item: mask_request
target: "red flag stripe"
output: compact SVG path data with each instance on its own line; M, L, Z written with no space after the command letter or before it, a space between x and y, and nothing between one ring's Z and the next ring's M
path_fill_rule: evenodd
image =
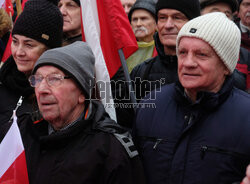
M28 178L26 163L25 152L23 151L17 158L4 174L0 179L0 183L9 182L7 183L20 184L27 184L29 183Z
M1 163L0 170L0 183L3 183L3 181L6 181L17 184L17 183L24 184L28 184L28 177L27 168L22 140L17 123L17 118L14 112L13 115L13 122L10 128L2 141L0 145L0 165ZM16 183L11 181L20 181Z
M124 11L120 1L114 0L97 0L97 4L98 14L100 25L100 32L101 44L104 56L109 73L111 77L113 76L121 65L120 58L119 59L118 49L123 49L124 54L126 58L136 51L138 47L136 40L128 19L126 14Z

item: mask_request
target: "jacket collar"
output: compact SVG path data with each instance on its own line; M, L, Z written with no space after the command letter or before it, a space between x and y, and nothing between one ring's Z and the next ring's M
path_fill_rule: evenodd
M180 82L176 82L175 88L176 92L175 98L177 102L178 103L182 104L182 105L191 107L195 109L198 108L202 108L207 110L212 111L214 110L226 100L230 94L233 88L233 76L231 75L226 78L222 87L219 92L215 93L211 92L202 91L197 94L197 98L196 102L192 102L190 98L185 94L184 89Z
M164 51L164 46L160 41L158 32L157 31L154 35L155 45L159 58L160 56L161 61L167 64L175 62L177 62L177 56L166 55Z
M44 146L53 148L54 147L59 147L63 146L72 140L73 137L80 135L85 134L85 135L92 134L94 130L99 130L104 132L113 133L123 133L127 131L127 130L122 127L121 127L115 122L111 119L110 119L103 106L100 102L92 101L93 106L93 110L92 113L89 118L85 120L84 118L83 118L70 127L64 130L53 133L49 135L48 132L48 122L44 120L34 122L31 124L31 132L36 139Z

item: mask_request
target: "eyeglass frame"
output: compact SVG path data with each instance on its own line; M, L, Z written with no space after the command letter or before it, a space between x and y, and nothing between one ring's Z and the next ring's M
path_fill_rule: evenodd
M52 73L50 74L49 74L46 76L45 77L40 74L31 75L28 79L28 80L30 84L30 86L35 88L39 86L44 79L45 79L46 82L49 87L55 87L61 85L64 79L70 79L73 77L69 76L64 76L60 74ZM57 85L51 84L50 80L49 82L49 77L53 75L57 77L58 77L59 81L60 81ZM36 76L40 76L40 80L41 79L39 83L37 85L37 81ZM34 77L35 81L35 85L32 84L32 77Z

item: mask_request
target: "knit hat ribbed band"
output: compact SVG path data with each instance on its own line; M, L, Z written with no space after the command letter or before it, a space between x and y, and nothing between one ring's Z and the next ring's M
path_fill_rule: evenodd
M131 8L128 15L129 21L131 22L132 13L137 9L143 9L149 12L153 15L154 19L156 16L155 12L155 8L156 2L155 4L154 0L136 0L136 1L132 7Z
M164 9L174 9L179 11L186 15L186 17L190 20L198 16L200 16L200 5L199 0L158 0L158 1L156 4L156 15L157 15L159 10Z
M32 74L34 74L39 67L46 65L51 65L57 67L63 71L66 72L72 76L73 76L74 80L79 84L83 91L85 95L85 97L90 97L92 89L93 89L95 82L94 84L95 69L94 64L95 66L95 59L93 53L91 49L86 42L78 41L66 46L48 50L43 53L35 64Z
M63 18L61 13L57 5L59 0L28 0L25 4L24 10L20 15L15 23L13 28L12 35L17 34L25 36L36 40L46 45L47 47L52 48L58 47L62 45L63 25Z
M236 66L238 60L241 40L241 35L240 31L234 22L228 19L224 13L216 12L214 13L209 13L196 18L186 23L181 29L178 34L177 39L177 56L178 54L178 49L181 37L195 37L203 40L209 44L214 50L224 63L232 74Z

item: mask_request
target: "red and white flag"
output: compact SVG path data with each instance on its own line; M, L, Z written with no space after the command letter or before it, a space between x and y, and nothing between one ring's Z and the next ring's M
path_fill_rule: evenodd
M5 10L8 14L9 15L13 16L14 12L13 7L11 0L0 0L0 8L4 8Z
M113 100L111 92L110 83L110 79L117 71L121 65L118 49L122 49L126 59L138 49L136 40L127 16L121 4L120 0L81 0L82 17L83 29L83 34L84 40L88 43L92 50L95 56L96 62L95 66L96 70L96 76L97 82L101 81L105 83L105 90L102 94L103 89L99 89L102 102L105 107L108 104L113 104ZM108 112L112 119L116 119L115 116L115 112L114 108L105 108L107 112Z
M12 124L9 130L0 144L0 183L3 184L27 184L29 183L28 178L27 168L25 154L24 148L19 130L17 123L17 118L14 114L14 119Z

